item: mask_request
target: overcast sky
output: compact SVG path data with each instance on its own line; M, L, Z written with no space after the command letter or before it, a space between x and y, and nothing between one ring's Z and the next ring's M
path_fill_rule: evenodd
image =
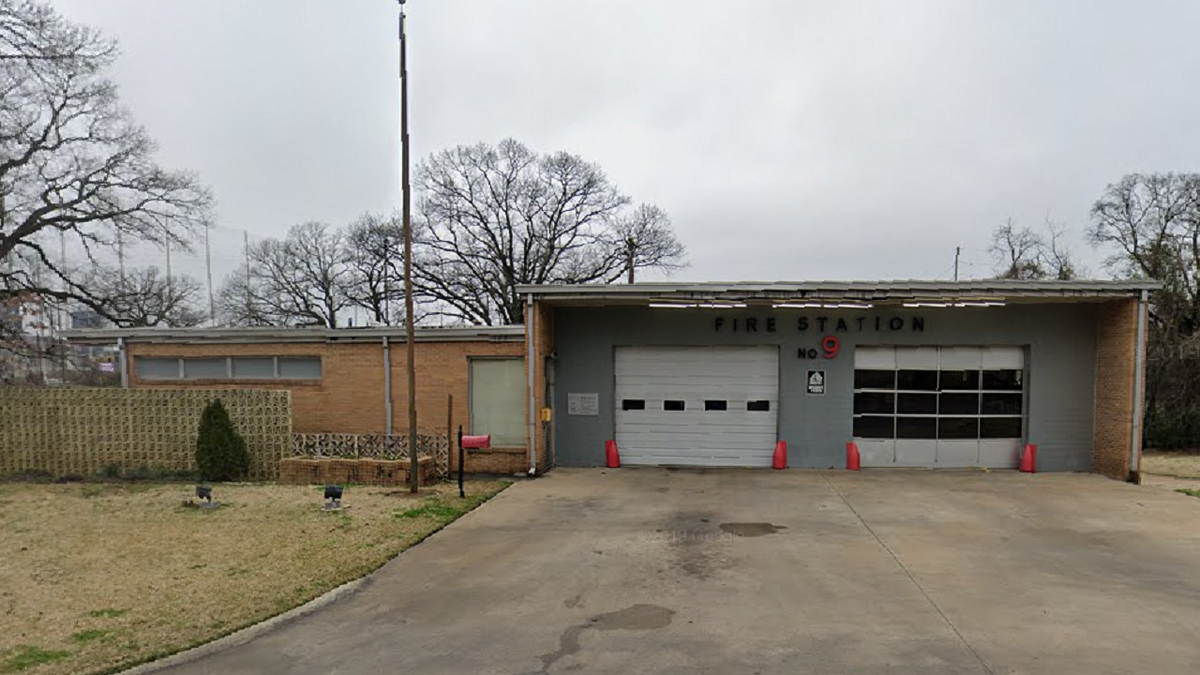
M963 247L963 276L987 275L989 232L1007 218L1038 226L1047 216L1068 226L1091 276L1102 276L1101 254L1082 242L1089 207L1107 185L1130 171L1195 171L1200 152L1199 2L966 2L860 2L648 0L409 0L410 119L414 161L445 146L514 137L540 151L567 150L601 164L615 183L636 200L656 203L669 211L693 265L675 278L689 280L949 277L956 245ZM243 229L257 236L281 235L291 224L312 219L341 224L366 210L389 210L400 204L396 5L393 0L56 0L65 15L101 28L119 39L124 53L114 74L128 107L161 144L160 160L171 167L196 169L219 200L218 279L235 264Z

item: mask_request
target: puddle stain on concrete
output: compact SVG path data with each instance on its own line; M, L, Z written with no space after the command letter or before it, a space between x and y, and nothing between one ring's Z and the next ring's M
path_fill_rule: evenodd
M781 526L768 523L721 523L719 526L722 531L741 537L756 537L774 534L781 530L787 529L786 526Z
M662 629L671 623L675 611L664 607L648 604L637 604L624 609L591 617L587 623L571 626L563 632L559 639L559 648L555 651L538 657L542 664L540 674L548 673L550 667L564 657L575 654L580 651L580 636L584 631L591 630L609 631L614 630L634 630L641 631Z

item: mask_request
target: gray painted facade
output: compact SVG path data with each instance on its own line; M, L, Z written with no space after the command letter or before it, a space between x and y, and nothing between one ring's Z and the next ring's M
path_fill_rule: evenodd
M554 307L555 392L554 451L558 466L591 467L604 465L604 442L614 437L614 348L623 345L776 345L780 351L779 438L788 442L790 467L845 468L845 444L852 436L854 350L857 345L1018 346L1026 348L1026 441L1039 444L1039 471L1091 471L1096 331L1094 304L1085 302L984 307L836 309L774 309L768 306L739 309L688 309L623 306ZM593 416L568 415L569 393L598 393L600 414ZM835 334L842 344L835 359L799 358L800 348L820 351L822 337ZM826 370L826 393L820 397L806 394L805 375L809 368ZM755 318L757 331L746 332L746 318ZM902 327L894 331L889 327L895 317L902 320ZM913 330L914 319L923 319L923 330ZM808 330L800 330L800 317L807 317ZM774 332L768 332L767 318L774 318ZM818 318L827 317L824 331L819 328ZM845 330L839 330L838 319L845 319Z

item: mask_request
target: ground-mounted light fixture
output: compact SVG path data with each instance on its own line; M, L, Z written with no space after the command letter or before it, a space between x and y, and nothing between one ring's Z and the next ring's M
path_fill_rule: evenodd
M197 506L204 509L211 509L219 507L219 503L212 500L212 486L202 485L196 485L195 494L198 500L203 500Z
M327 500L322 509L328 511L341 510L343 507L341 501L342 500L344 488L339 485L326 485L324 488L324 499Z

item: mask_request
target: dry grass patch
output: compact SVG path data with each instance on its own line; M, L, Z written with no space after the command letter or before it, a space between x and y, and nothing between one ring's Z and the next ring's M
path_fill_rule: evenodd
M397 488L347 487L342 512L323 512L320 488L276 485L215 485L214 498L223 504L216 510L185 509L181 502L191 497L192 485L87 484L73 485L0 484L0 615L0 673L26 672L44 675L109 672L211 640L297 606L345 582L364 575L506 487L503 482L471 482L465 499L458 499L456 486L438 484L416 498Z
M1200 454L1181 452L1147 451L1143 454L1141 466L1142 473L1172 476L1186 478L1200 478Z

